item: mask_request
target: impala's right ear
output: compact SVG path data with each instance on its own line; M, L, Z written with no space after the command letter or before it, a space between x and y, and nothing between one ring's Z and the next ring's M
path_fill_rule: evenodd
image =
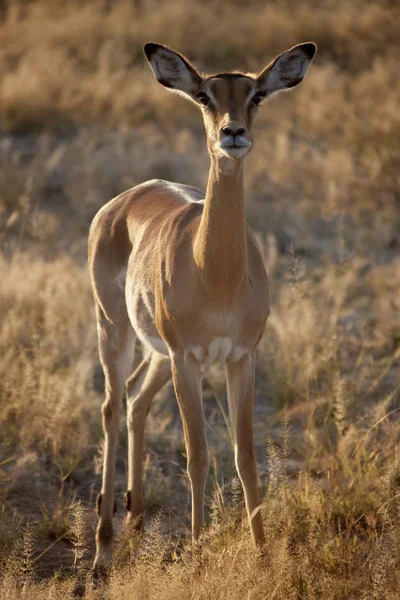
M144 51L156 78L159 82L166 87L186 95L193 99L200 90L202 79L195 69L185 58L166 47L155 43L147 43L144 47Z

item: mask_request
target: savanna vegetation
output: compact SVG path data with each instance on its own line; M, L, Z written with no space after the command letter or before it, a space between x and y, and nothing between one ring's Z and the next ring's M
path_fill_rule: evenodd
M400 80L398 76L400 6L392 0L259 1L121 0L114 1L2 0L0 14L0 597L11 600L73 597L121 599L338 600L398 600L400 593L400 467L399 463L400 309ZM118 193L153 176L204 187L209 166L201 117L194 106L157 85L141 51L144 41L160 41L182 52L204 71L236 69L257 71L283 50L307 39L317 42L319 50L305 82L296 91L278 96L259 111L254 150L246 162L247 215L263 251L270 280L272 311L259 349L254 420L266 545L262 556L252 549L241 489L234 468L231 430L227 416L223 371L217 368L207 373L204 390L211 467L207 487L207 528L194 554L190 542L190 496L181 423L172 388L166 388L156 399L148 420L145 459L146 528L139 541L124 530L124 504L127 434L122 428L117 462L115 563L107 589L91 590L89 569L94 554L95 498L101 486L103 377L98 358L95 322L86 261L86 243L89 224L98 208Z

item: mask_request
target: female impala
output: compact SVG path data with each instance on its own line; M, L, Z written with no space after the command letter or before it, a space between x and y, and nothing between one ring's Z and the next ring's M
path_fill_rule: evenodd
M98 322L99 350L106 380L106 399L102 407L105 442L103 482L98 501L99 518L95 572L104 569L111 561L115 463L122 398L126 382L128 414L128 487L126 501L129 517L136 525L140 524L143 510L142 467L145 422L153 397L172 376L183 424L192 494L192 534L198 536L204 524L204 491L208 468L208 455L201 393L202 366L218 360L226 364L229 409L235 438L235 462L243 487L252 536L255 543L263 543L264 537L257 485L257 474L253 443L252 411L254 390L255 350L264 330L269 311L267 277L260 252L245 218L243 184L243 163L253 144L252 126L258 107L274 93L296 86L304 77L316 51L314 43L300 44L277 57L258 75L227 73L203 76L183 57L164 46L149 42L144 49L155 76L162 85L184 95L202 109L211 163L206 193L185 185L156 180L149 181L123 193L100 209L92 224L89 237L89 261ZM149 353L130 378L136 335L143 343Z

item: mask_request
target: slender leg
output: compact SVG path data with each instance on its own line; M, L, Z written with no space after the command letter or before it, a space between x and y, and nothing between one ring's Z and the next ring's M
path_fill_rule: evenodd
M259 505L258 483L253 438L253 413L255 360L253 355L247 355L237 362L228 362L226 368L229 408L235 439L235 461L238 473L243 487L247 512L254 544L262 544L264 540L263 526L260 512L256 510Z
M126 496L126 505L128 512L128 518L137 529L141 528L143 508L143 456L145 423L153 398L167 382L171 377L171 369L169 357L153 352L144 359L126 384L128 409L127 413L128 441L128 490Z
M194 539L198 537L204 525L204 500L205 484L209 466L202 398L200 365L188 355L185 359L174 357L172 364L172 372L175 390L183 423L184 432L187 454L187 465L189 478L191 483L192 497L192 534Z
M134 345L135 335L128 321L121 324L112 324L105 317L98 308L98 328L100 357L105 376L105 401L102 406L103 426L105 437L104 460L102 488L98 500L98 509L99 521L96 536L96 555L94 563L94 571L95 577L108 569L112 555L112 544L113 532L112 519L114 512L114 489L116 452L119 432L122 401L126 379L131 371L134 353Z

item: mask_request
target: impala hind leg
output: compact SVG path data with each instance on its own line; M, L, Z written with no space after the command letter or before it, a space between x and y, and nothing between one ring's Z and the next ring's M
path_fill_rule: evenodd
M126 494L126 507L128 511L128 520L135 528L140 529L142 525L143 503L143 459L145 422L154 397L168 381L171 377L170 357L152 351L142 362L128 381L126 386L127 392L127 417L128 439L128 490Z
M134 350L135 334L128 321L121 323L111 323L105 316L99 307L97 313L98 323L99 351L105 377L105 400L102 406L103 426L105 437L102 487L97 504L99 520L96 535L96 555L94 563L94 575L98 576L107 570L111 561L113 532L112 519L114 512L114 490L116 454L120 424L121 409L126 380L132 369Z
M255 355L247 355L237 362L228 362L226 368L229 410L232 424L235 442L235 460L237 471L243 487L247 512L252 536L254 543L258 545L264 543L264 535L261 514L258 509L259 504L258 481L253 439L253 414Z

